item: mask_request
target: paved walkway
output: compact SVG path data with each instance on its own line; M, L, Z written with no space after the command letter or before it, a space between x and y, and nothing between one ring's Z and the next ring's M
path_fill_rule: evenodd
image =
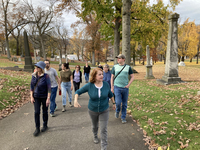
M87 109L88 99L88 94L86 93L79 97L79 102L82 107L80 108L71 107L73 108L68 107L66 112L61 112L62 103L61 96L58 95L57 98L58 109L55 113L56 117L49 117L48 124L49 128L46 133L41 133L38 137L34 137L33 133L35 129L34 116L34 110L33 105L29 103L25 105L15 112L9 116L0 121L0 150L100 150L100 144L93 144L93 137L91 125L91 121L88 114ZM127 117L127 124L122 124L120 119L114 118L114 111L111 107L110 112L108 127L108 150L148 150L148 149L143 140L142 130L138 131L139 127L131 120L133 118ZM134 135L131 134L134 133Z

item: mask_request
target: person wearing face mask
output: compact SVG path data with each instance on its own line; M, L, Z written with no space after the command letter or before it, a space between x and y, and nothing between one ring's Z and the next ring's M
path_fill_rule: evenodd
M98 129L100 125L101 143L101 150L107 150L107 127L109 116L109 107L108 98L112 98L111 99L113 103L113 109L115 109L115 104L112 92L111 91L109 84L107 82L103 81L103 73L102 69L98 68L94 68L96 69L93 69L90 75L90 82L86 84L81 88L75 92L74 105L74 107L80 107L82 106L78 103L78 99L79 95L84 94L82 93L88 92L89 98L88 106L88 110L92 123L92 129L94 137L93 141L95 144L99 143L98 134Z

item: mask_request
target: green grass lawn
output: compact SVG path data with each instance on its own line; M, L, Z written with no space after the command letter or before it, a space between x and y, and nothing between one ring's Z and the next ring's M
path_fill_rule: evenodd
M1 84L0 85L2 86L0 90L0 110L1 110L14 105L19 101L20 101L24 94L28 94L26 93L30 91L26 91L29 89L30 85L31 75L27 74L29 73L20 72L19 74L14 72L13 74L2 74L1 72L0 77L1 81L5 81Z
M151 136L154 141L161 146L166 146L170 145L170 149L174 150L181 149L181 141L182 143L182 149L187 142L189 146L185 149L191 150L195 150L200 149L200 107L199 98L195 97L198 90L194 88L193 89L194 85L200 86L198 82L193 84L189 83L174 85L170 85L164 88L161 86L158 87L150 83L155 81L150 81L147 80L143 81L134 81L130 89L129 104L129 108L132 112L132 116L141 126L147 133L147 136Z

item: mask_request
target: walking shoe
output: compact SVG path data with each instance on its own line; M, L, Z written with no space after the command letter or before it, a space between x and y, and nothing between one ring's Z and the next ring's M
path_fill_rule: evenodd
M55 117L55 114L54 113L50 113L51 118L52 117Z
M54 111L58 110L57 109L57 105L55 109Z
M49 127L45 126L41 129L41 132L45 132L48 128Z
M74 106L70 103L72 102L69 102L69 107L73 107Z
M65 112L66 111L65 106L64 104L63 107L62 112Z
M119 118L119 113L115 112L115 118Z
M127 122L126 119L121 119L123 124L125 124Z
M36 128L35 132L33 134L34 136L38 136L40 132L40 129L38 128Z
M95 136L94 139L94 143L97 144L99 143L99 140L97 136Z

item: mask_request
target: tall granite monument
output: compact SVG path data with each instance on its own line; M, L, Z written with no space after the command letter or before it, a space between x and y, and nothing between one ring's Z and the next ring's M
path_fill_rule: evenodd
M25 53L25 62L24 71L31 72L35 71L34 70L34 67L32 63L32 58L30 54L30 50L28 41L28 37L26 31L24 31L24 39Z
M149 45L147 45L146 48L146 55L147 61L146 70L146 74L145 78L148 79L154 79L155 77L153 75L152 68L152 64L150 62L150 54Z
M178 22L179 14L175 13L176 14L169 15L168 20L169 18L169 30L168 35L167 48L166 57L165 72L164 77L163 75L162 79L158 79L157 82L159 84L165 85L172 84L176 84L182 82L181 79L178 74Z

